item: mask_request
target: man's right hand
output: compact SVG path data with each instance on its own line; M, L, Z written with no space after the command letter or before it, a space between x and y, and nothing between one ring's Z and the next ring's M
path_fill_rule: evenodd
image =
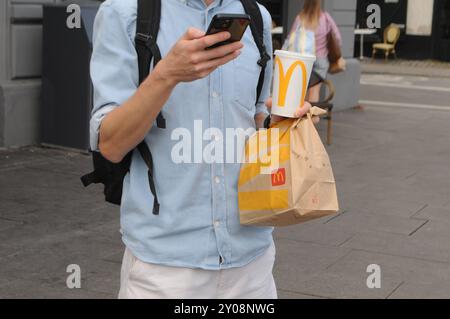
M161 79L171 86L174 86L181 82L191 82L203 78L207 76L219 67L233 60L238 57L243 46L242 42L236 42L208 50L206 48L226 40L231 36L229 32L221 32L216 34L205 36L205 32L195 28L190 28L172 48L168 54L158 64L154 71L158 76Z
M100 128L99 139L99 148L104 157L115 163L119 163L129 151L136 147L145 137L151 128L158 114L170 96L174 87L181 82L190 82L207 76L216 69L236 58L243 46L240 42L225 45L214 49L206 50L210 46L228 39L231 35L227 32L206 36L204 32L191 27L186 33L174 46L167 55L157 65L131 98L108 114L103 120Z

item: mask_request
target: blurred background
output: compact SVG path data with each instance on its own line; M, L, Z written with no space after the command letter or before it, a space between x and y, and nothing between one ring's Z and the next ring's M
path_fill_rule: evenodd
M0 85L2 94L0 98L0 147L22 146L43 143L87 150L87 119L90 108L90 93L88 71L93 19L98 6L102 1L27 0L23 1L5 0L0 3ZM332 79L336 87L335 108L340 109L353 107L359 104L360 56L371 56L373 44L383 42L385 28L394 23L400 30L400 36L395 46L398 60L431 61L450 61L450 0L399 0L381 1L359 0L326 0L322 7L331 14L336 21L343 35L343 54L348 60L348 71ZM303 1L263 0L259 1L268 8L273 18L273 36L275 49L280 47L295 17L303 5ZM73 3L78 4L82 7L82 29L72 29L56 27L67 20L66 6ZM367 30L367 7L373 3L379 5L382 13L380 29ZM378 65L380 61L368 61L362 63L363 71L382 72L388 68ZM60 110L65 114L54 114ZM423 63L420 67L432 65ZM61 127L55 127L57 121ZM396 66L402 64L397 60Z

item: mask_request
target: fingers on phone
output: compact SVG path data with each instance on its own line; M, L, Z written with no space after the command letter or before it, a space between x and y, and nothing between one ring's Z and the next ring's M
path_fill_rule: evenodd
M183 37L184 40L192 40L199 39L205 36L205 32L199 29L192 27L190 27L186 32Z
M241 52L239 51L234 51L232 53L222 57L206 61L197 66L199 70L200 71L211 69L214 69L223 65L226 64L239 56Z
M203 50L212 46L218 43L228 40L231 36L232 35L228 32L220 32L215 34L209 35L207 35L197 40L195 44L195 49L198 50Z
M218 58L226 56L232 54L237 51L241 50L243 47L242 43L238 42L237 42L225 45L210 50L206 50L202 53L205 60L209 60Z

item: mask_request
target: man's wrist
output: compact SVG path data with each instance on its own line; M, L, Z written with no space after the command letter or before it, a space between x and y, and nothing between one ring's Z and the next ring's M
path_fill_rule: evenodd
M264 128L264 123L267 116L267 113L265 112L260 112L255 115L255 120L256 128L259 130Z
M166 73L162 67L162 65L163 61L161 60L162 61L158 64L156 66L151 73L151 74L154 78L154 80L161 84L162 84L169 89L173 89L178 83L171 77Z

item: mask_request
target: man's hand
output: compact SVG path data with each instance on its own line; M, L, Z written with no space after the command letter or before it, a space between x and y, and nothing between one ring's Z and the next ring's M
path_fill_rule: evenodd
M221 32L216 34L205 36L205 32L195 28L190 28L183 36L172 48L165 58L164 57L155 69L159 78L165 80L170 86L174 86L181 82L191 82L203 78L207 76L219 67L229 62L238 57L243 46L242 42L237 42L221 46L217 48L206 50L208 47L226 40L231 36L229 32Z
M305 102L303 106L296 111L294 115L297 118L301 118L307 114L311 108L312 106L309 102ZM272 115L271 118L271 125L273 125L286 119L285 117L280 116L276 115ZM272 98L270 98L266 101L266 105L270 113L270 111L272 107ZM320 122L320 118L318 116L314 116L313 119L314 124L318 124Z

